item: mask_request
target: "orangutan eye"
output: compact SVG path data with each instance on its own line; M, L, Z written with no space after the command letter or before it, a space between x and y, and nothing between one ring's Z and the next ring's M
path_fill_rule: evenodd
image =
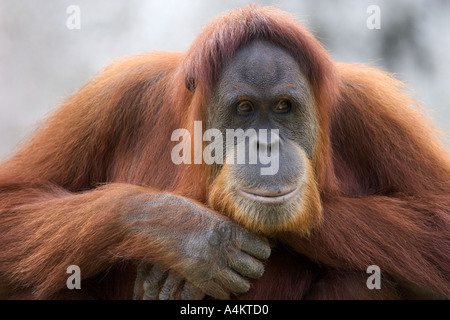
M291 103L289 100L285 99L281 100L280 101L275 108L274 111L278 113L288 113L291 109Z
M240 115L246 115L250 114L253 110L253 106L251 102L247 101L241 101L237 106L237 113Z

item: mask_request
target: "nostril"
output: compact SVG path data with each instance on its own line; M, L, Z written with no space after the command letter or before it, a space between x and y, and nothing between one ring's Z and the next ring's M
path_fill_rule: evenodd
M267 143L267 142L257 140L255 146L256 144L256 151L259 152L259 151L266 152L271 152L272 147L272 143L271 142Z
M259 141L258 139L257 144L257 149L259 150L261 146L264 150L271 151L272 146L273 142L274 141Z
M250 141L250 145L252 146L252 149L257 151L258 152L271 152L273 148L277 148L280 141L278 134L271 133L272 135L268 137L264 135L261 137L262 136L257 137L253 137Z

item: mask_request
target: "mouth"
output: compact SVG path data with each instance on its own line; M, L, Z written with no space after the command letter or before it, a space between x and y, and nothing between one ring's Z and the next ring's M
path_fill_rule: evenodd
M282 203L287 201L294 197L299 191L299 187L295 187L297 188L283 190L271 191L260 189L249 189L243 188L238 190L239 195L244 198L249 200L258 202L266 204L273 204Z

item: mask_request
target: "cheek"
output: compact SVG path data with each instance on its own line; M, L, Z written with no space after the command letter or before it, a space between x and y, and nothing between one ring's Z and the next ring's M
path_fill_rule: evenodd
M289 136L291 140L296 142L296 145L301 146L311 160L314 154L314 148L317 142L318 132L317 121L313 111L306 110L297 118L301 120L297 123L293 123L289 129L290 134Z
M228 216L251 231L268 235L272 235L277 232L288 231L294 232L303 235L307 235L322 219L322 210L320 196L314 176L312 166L306 154L303 150L299 150L300 155L305 163L304 172L299 179L298 183L300 187L300 191L297 196L285 202L274 204L268 204L249 200L241 197L236 191L240 189L244 183L248 185L252 181L243 181L239 174L235 174L233 165L224 165L211 186L209 191L208 200L209 205L214 209Z

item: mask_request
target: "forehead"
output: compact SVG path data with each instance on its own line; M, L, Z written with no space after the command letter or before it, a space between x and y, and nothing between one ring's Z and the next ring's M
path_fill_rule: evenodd
M267 41L261 40L254 40L237 50L234 56L225 67L220 78L222 84L244 83L261 89L281 83L289 83L294 84L305 81L298 64L295 60L286 50Z

